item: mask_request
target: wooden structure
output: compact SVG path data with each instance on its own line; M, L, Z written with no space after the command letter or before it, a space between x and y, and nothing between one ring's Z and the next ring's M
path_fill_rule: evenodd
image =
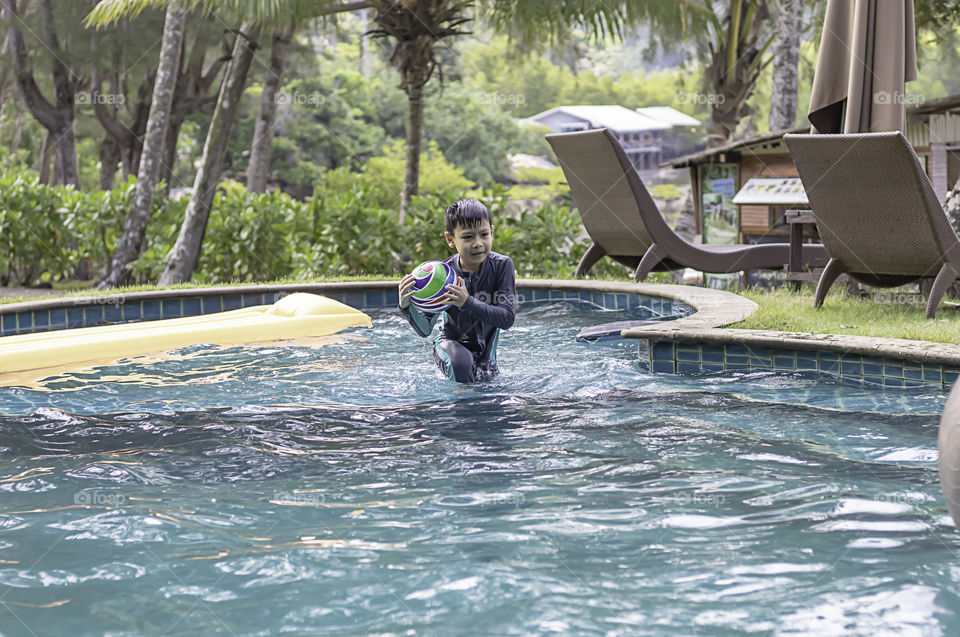
M708 168L723 165L731 167L735 175L736 191L752 177L785 177L799 175L782 137L788 133L809 133L809 126L768 133L733 142L720 147L691 154L662 163L660 167L689 168L698 232L702 231L704 186L702 176ZM942 202L950 188L960 179L960 95L908 105L906 136L923 163L936 193ZM783 236L791 234L789 224L784 222L784 213L791 206L746 204L737 207L741 243L769 236L782 240Z

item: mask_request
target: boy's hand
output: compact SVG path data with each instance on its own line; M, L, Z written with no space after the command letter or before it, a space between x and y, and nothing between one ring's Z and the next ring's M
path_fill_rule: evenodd
M469 295L465 286L465 285L448 284L445 289L445 293L443 297L444 302L448 302L458 307L458 308L463 306Z
M414 292L412 288L415 282L415 277L411 274L406 274L400 282L398 287L399 293L399 304L401 308L407 308L410 304L410 299Z

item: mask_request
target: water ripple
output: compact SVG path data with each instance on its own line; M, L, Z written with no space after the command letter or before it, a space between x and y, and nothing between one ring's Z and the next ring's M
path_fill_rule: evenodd
M563 304L527 310L501 343L502 377L485 385L458 388L435 378L428 341L411 340L404 321L387 312L375 313L376 330L348 332L326 342L228 348L200 346L162 356L61 373L32 385L0 388L0 627L15 635L21 617L36 634L60 633L65 626L84 634L332 633L494 634L692 634L955 634L960 628L960 568L955 567L960 541L942 504L936 473L936 428L945 392L927 389L883 393L804 374L751 373L691 378L652 376L637 364L635 343L574 344L571 336L592 314Z

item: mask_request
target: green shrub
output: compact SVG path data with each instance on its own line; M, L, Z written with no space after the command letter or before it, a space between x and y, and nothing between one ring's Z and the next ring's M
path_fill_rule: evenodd
M164 270L171 250L177 237L186 209L189 197L174 199L159 196L155 197L152 210L140 255L130 266L134 284L157 281Z
M48 278L59 278L72 270L69 252L70 233L66 223L67 211L61 204L68 190L79 195L72 187L52 187L40 183L37 173L27 170L15 170L0 175L0 284L7 285L24 286L36 284L45 273Z
M365 274L394 278L424 260L446 258L453 253L444 238L444 211L449 204L463 196L476 197L489 207L495 228L494 249L514 258L519 276L569 276L589 243L583 237L579 217L566 202L528 205L518 210L503 185L493 184L479 190L433 146L423 155L423 194L413 197L403 224L398 222L403 160L398 146L367 162L359 173L340 169L323 172L312 197L300 202L281 192L258 194L231 180L220 185L215 196L194 281L201 282L249 281ZM6 285L27 285L76 277L78 273L93 279L104 272L118 240L135 190L135 177L108 191L81 192L69 187L39 185L36 172L15 168L0 175L0 282ZM154 281L161 276L183 220L188 198L168 199L162 187L155 198L141 254L131 266L133 284Z
M579 215L567 205L548 204L524 210L518 219L509 219L508 223L499 225L495 234L497 245L495 249L512 257L515 263L518 276L528 277L549 276L571 276L576 263L590 243L576 238L581 230Z
M530 200L553 201L570 196L570 189L562 170L558 167L550 169L528 166L515 169L515 176L520 183L509 188L509 195L511 199L520 200Z
M305 235L311 228L304 204L279 191L268 193L250 193L240 182L228 181L220 184L214 200L196 273L197 279L211 282L268 280L287 277L292 272L290 241Z
M79 266L78 274L95 275L108 264L118 240L136 188L136 178L132 177L112 190L106 191L79 192L71 189L64 189L61 194L61 207L64 213L65 224L70 230L74 240L70 244L69 261Z
M681 196L682 191L677 184L665 183L653 184L647 186L652 195L657 198L667 200L675 199Z

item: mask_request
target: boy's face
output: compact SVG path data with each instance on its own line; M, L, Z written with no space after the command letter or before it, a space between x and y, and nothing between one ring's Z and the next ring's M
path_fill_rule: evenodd
M456 249L459 254L461 269L465 271L479 271L479 267L492 249L493 233L493 228L488 221L484 220L479 225L470 227L456 226L453 234L445 232L445 237L450 247Z

